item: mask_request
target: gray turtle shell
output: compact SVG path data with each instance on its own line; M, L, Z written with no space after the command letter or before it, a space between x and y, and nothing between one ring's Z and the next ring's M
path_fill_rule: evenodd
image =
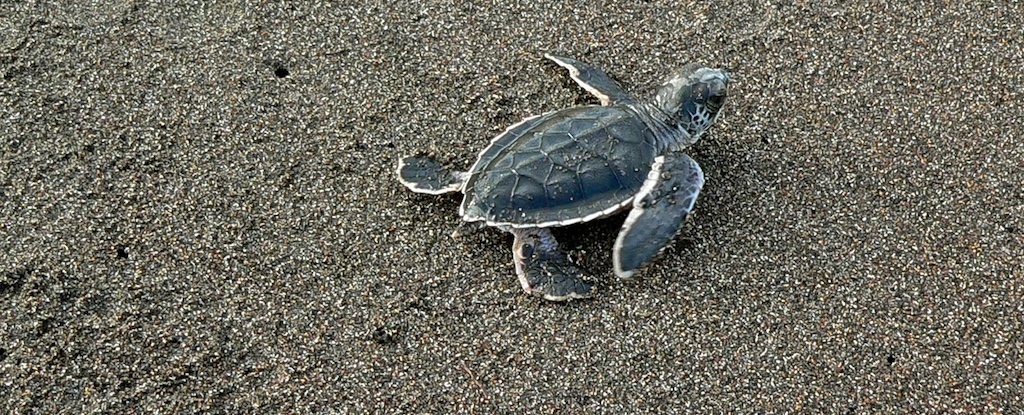
M460 210L465 221L484 221L493 226L532 227L562 226L607 216L627 206L643 183L657 154L655 135L628 107L583 106L564 109L529 118L513 126L497 137L478 157L463 188L465 196Z

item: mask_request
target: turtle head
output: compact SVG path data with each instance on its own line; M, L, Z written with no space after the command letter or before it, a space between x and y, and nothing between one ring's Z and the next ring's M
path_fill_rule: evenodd
M666 123L687 132L690 136L689 141L694 141L712 124L726 100L729 80L729 75L722 71L701 66L697 64L689 64L683 68L661 86L654 99L654 105L664 113Z

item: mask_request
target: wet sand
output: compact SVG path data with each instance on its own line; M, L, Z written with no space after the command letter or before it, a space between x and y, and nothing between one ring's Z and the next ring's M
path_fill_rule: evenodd
M1015 2L975 2L927 7L883 6L873 2L770 4L763 2L594 2L575 8L543 0L525 5L288 2L179 6L127 2L105 7L6 3L0 26L0 405L12 413L917 413L1014 413L1024 406L1024 140L1023 9ZM555 232L568 252L597 274L600 294L594 300L553 305L523 294L514 276L508 235L491 230L453 241L459 198L413 195L392 177L398 156L424 152L464 169L495 134L528 115L596 101L541 55L549 51L603 66L628 91L645 98L672 70L694 60L731 72L733 94L716 126L688 152L702 165L707 181L697 207L674 244L635 280L619 281L611 271L611 247L623 215Z

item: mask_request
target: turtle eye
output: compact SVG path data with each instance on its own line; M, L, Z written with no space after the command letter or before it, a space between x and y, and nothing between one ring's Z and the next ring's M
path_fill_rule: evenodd
M527 244L523 244L520 248L520 253L523 258L532 258L534 253L534 248L532 244L526 243Z
M706 105L708 111L713 114L717 112L724 104L726 98L726 94L723 90L722 93L714 94L708 98Z

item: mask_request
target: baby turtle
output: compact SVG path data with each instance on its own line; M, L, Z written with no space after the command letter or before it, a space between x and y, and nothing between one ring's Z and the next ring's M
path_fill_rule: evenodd
M650 101L639 101L625 93L603 70L569 58L544 55L567 70L571 78L601 101L601 105L579 106L532 116L504 130L484 149L468 172L451 171L433 159L417 156L400 159L397 171L400 182L417 193L439 194L459 191L465 194L459 210L464 223L454 236L489 225L514 234L513 258L520 283L526 292L555 302L590 297L595 290L588 271L568 260L548 228L577 224L604 217L632 207L615 242L613 252L614 271L619 277L628 278L672 241L695 202L705 180L698 164L681 150L694 143L715 120L726 99L729 76L724 72L694 64L687 65L666 81Z

